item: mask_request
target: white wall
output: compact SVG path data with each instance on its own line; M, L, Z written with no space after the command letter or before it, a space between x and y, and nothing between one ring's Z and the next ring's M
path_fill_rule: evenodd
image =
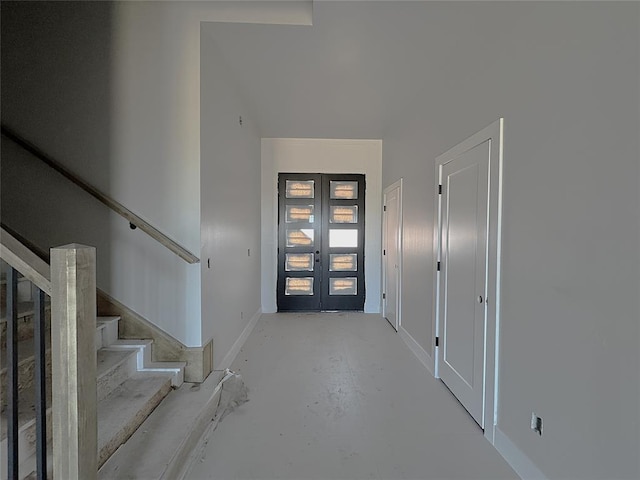
M420 45L429 46L429 25L439 30L437 48L446 53L439 63L429 47L414 53L415 77L426 82L425 97L415 100L422 111L384 135L383 186L402 176L405 180L405 240L405 256L403 322L410 333L428 349L431 324L433 183L435 157L503 115L505 119L502 320L498 427L518 453L509 457L526 473L523 459L527 457L546 478L623 479L640 478L640 397L638 368L640 364L639 307L640 277L640 144L640 6L636 4L481 2L474 4L428 4L425 8L425 33ZM544 435L540 437L528 428L532 410L544 418ZM420 286L418 291L406 292L412 283Z
M381 298L381 211L382 197L381 174L382 142L378 140L287 139L262 139L262 309L264 313L277 311L276 294L277 272L277 188L278 172L321 173L360 173L366 175L365 222L365 283L366 287L365 312L375 313L380 312Z
M252 118L244 106L213 43L203 30L201 43L202 69L202 121L201 125L202 143L201 178L202 276L202 336L205 341L213 337L214 368L219 369L236 341L250 321L260 310L260 140ZM242 126L238 121L242 115Z
M200 21L287 23L310 24L312 4L306 2L2 2L2 118L9 126L199 256L200 252ZM9 225L44 248L70 241L81 241L98 247L98 286L187 345L195 346L203 344L201 317L201 266L186 264L139 231L130 231L127 222L114 216L90 199L81 208L61 201L77 196L70 185L53 185L50 171L35 165L38 186L3 183L3 218L10 219ZM17 170L24 164L15 156ZM70 211L77 213L72 219L65 214Z
M432 314L433 302L433 259L432 252L434 223L433 218L434 202L435 198L433 188L435 179L434 160L425 158L426 146L422 142L423 136L414 131L406 129L384 139L385 150L383 157L383 184L385 188L403 177L403 237L402 308L402 328L419 344L429 357L433 356Z
M202 59L200 27L201 22L223 22L308 24L311 20L311 1L299 2L118 2L114 16L118 31L115 37L113 66L115 91L113 106L115 140L114 144L115 174L111 183L118 186L115 195L126 205L139 205L140 211L147 212L151 221L163 221L170 235L183 237L186 246L196 252L203 248L202 258L211 253L209 231L201 232L202 227L211 228L211 224L200 225L200 221L214 220L205 212L201 212L201 205L210 205L211 198L201 199L202 172L201 157L201 131L211 134L210 126L201 126L201 93L210 91L206 83L201 84L201 63ZM179 338L189 345L205 344L213 334L212 328L222 324L212 321L211 298L199 294L218 285L207 285L208 278L198 266L180 266L187 271L187 282L174 282L174 288L183 288L186 294L181 300L186 311L182 316L161 314L152 318L171 333L180 324L185 330ZM138 303L135 288L120 288L116 294L130 303ZM226 334L222 332L214 347L214 361L225 348ZM211 160L212 152L202 152L202 160ZM217 99L225 96L213 87ZM214 109L208 120L218 114ZM218 316L226 313L218 310Z
M2 15L1 44L2 122L29 137L53 156L59 158L64 154L67 158L66 166L88 178L92 173L96 186L106 191L109 187L110 138L109 134L110 66L105 60L110 56L111 26L111 6L106 3L93 4L2 2L0 6ZM100 208L99 204L40 162L2 137L1 184L1 217L3 222L42 248L74 242L97 246L97 276L100 287L111 282L110 225L114 219L106 208Z

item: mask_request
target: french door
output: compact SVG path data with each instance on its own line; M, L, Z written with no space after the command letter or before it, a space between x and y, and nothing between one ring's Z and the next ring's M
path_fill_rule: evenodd
M279 175L278 196L279 200L278 231L278 272L277 293L278 311L364 310L365 298L364 271L364 234L365 182L364 175L354 174L319 174L283 173Z

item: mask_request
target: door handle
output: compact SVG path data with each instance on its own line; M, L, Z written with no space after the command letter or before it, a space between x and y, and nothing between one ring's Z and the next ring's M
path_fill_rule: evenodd
M477 298L478 303L481 304L483 303L483 298L480 294Z

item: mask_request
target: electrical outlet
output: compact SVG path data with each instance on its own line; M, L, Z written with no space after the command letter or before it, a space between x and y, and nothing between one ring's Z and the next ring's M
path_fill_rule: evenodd
M531 429L535 432L542 436L542 434L543 422L542 417L537 416L535 412L532 412L531 421Z

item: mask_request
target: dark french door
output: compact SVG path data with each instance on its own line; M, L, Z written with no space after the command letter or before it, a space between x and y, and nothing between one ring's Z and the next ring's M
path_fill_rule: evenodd
M317 174L283 173L279 175L278 196L279 200L278 231L278 272L277 293L278 311L364 310L365 297L364 270L364 213L365 179L363 174Z

